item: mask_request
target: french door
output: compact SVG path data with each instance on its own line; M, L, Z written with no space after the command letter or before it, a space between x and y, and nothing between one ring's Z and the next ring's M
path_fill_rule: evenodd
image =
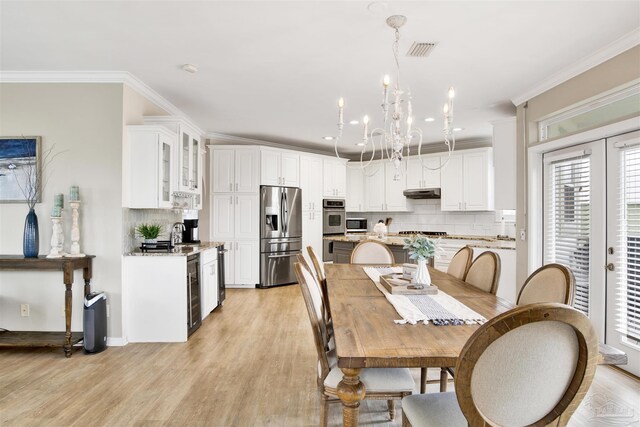
M545 264L555 262L567 265L573 272L576 280L574 307L589 316L600 340L625 352L629 358L629 364L621 368L640 376L640 132L633 132L624 135L583 144L543 154L544 183L543 188L543 260Z
M628 355L629 363L623 368L640 377L640 130L612 138L607 140L607 234L606 263L607 302L606 343L620 349Z

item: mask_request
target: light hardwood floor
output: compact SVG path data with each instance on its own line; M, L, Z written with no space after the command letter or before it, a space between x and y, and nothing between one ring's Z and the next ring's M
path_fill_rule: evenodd
M0 426L51 426L66 425L90 426L166 425L183 426L318 426L319 404L315 380L316 358L312 335L305 307L298 286L262 290L228 290L224 307L213 312L186 344L130 344L124 347L112 347L100 354L90 355L77 352L69 359L65 359L61 350L3 350L0 354ZM640 383L608 367L599 367L589 395L571 422L570 426L640 425ZM395 423L388 423L386 401L364 401L361 410L361 425L397 426L401 424L400 406ZM330 425L341 425L341 411L338 404L330 407ZM417 368L414 373L417 385L420 373ZM435 393L437 383L428 388ZM616 416L610 415L618 408Z

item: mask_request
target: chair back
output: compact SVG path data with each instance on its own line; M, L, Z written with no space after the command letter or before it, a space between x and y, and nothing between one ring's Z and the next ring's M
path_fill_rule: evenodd
M570 269L563 265L553 263L541 267L534 272L528 277L519 293L517 300L517 305L524 305L533 303L550 302L556 302L572 306L574 294L575 279L573 274Z
M500 274L500 258L495 252L488 251L479 255L469 268L464 281L481 290L495 295L497 291Z
M387 265L394 264L395 262L393 254L385 244L371 240L366 240L361 242L353 249L350 260L350 264L380 264Z
M321 288L322 292L325 311L325 322L330 323L331 315L326 278L323 265L320 261L314 250L312 246L308 246L307 249L310 258L314 267L315 272L317 280Z
M595 373L598 350L598 339L589 319L582 313L566 305L554 303L542 303L518 307L490 320L479 328L466 343L460 355L456 368L455 385L458 403L470 426L502 425L506 426L543 425L564 426L585 396Z
M326 327L323 317L324 310L322 297L319 286L315 281L313 274L302 264L298 262L294 264L295 271L301 290L309 316L310 321L313 332L316 349L318 356L319 369L318 372L318 383L321 384L329 373L330 369L328 359L325 350L328 346Z
M468 270L471 265L473 258L473 249L468 246L465 246L458 251L452 258L447 269L447 273L461 280L464 280Z

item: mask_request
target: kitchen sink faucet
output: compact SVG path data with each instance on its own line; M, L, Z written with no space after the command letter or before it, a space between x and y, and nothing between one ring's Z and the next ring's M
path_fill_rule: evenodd
M172 246L174 246L182 242L182 231L185 231L185 227L184 223L180 222L177 222L173 224L170 234L170 242Z

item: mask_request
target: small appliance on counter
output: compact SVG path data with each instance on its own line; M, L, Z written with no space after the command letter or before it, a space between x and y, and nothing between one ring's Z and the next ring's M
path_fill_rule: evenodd
M200 243L199 237L198 226L198 219L184 219L184 225L185 227L182 234L182 243Z

